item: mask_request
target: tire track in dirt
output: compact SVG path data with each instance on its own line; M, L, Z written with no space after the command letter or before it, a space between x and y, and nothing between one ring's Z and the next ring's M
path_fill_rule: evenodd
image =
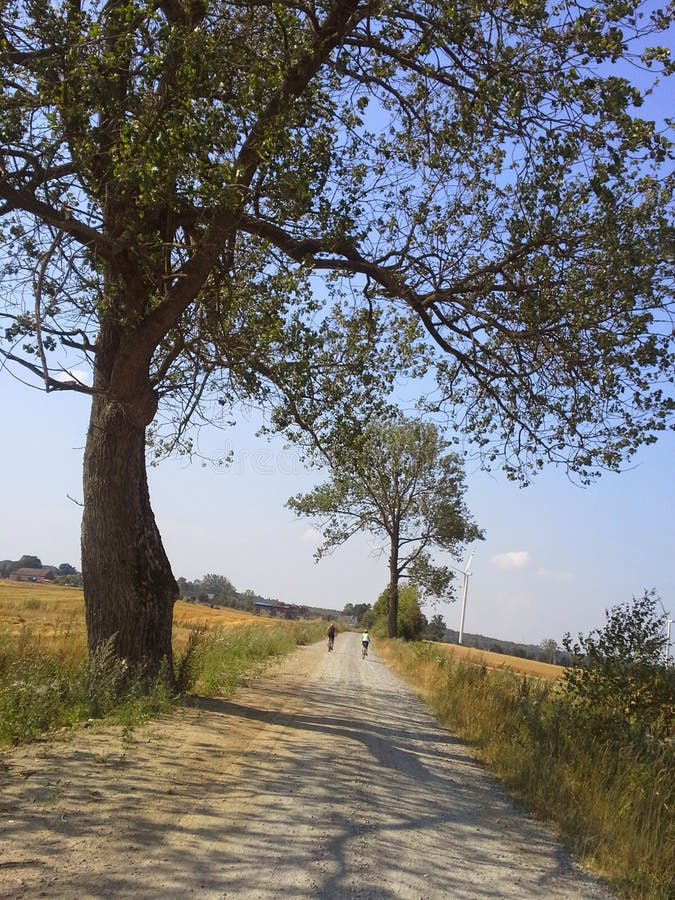
M341 634L329 655L323 643L300 649L230 700L199 700L137 731L126 745L118 729L83 730L64 742L38 744L5 755L0 778L0 897L97 898L285 898L346 898L420 900L506 898L605 900L611 895L594 879L578 869L549 832L522 813L452 735L442 729L411 691L372 654L361 661L358 635Z

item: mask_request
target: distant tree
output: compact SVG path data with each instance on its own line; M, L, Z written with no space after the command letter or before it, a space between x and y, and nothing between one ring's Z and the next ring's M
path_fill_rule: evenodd
M83 575L79 572L75 572L69 575L59 576L58 583L64 586L67 586L79 588L83 588Z
M195 584L200 595L204 595L213 601L225 606L234 606L238 597L236 589L226 576L210 573L205 575L199 580Z
M405 418L400 415L390 421L380 420L364 425L338 423L314 455L329 464L332 479L308 492L291 498L287 505L299 515L316 517L324 540L316 554L317 560L345 542L357 532L367 532L387 539L389 573L388 636L397 636L399 580L405 576L424 593L437 597L447 595L454 575L451 568L433 562L431 551L438 549L455 555L464 543L483 538L482 534L473 522L463 500L465 488L461 459L448 451L448 444L433 424Z
M243 594L239 594L233 604L234 607L243 611L252 612L254 611L254 598L247 593Z
M428 640L439 642L443 640L447 627L441 614L435 614L431 619L427 625L425 630L424 635Z
M199 594L198 582L189 581L183 577L177 578L178 594L181 599L188 599L192 600L196 599L198 592Z
M553 664L556 662L558 647L557 643L555 639L550 638L542 641L540 646L541 646L543 661Z
M14 571L20 568L42 568L42 563L39 557L31 555L23 555L20 559L11 564L10 571Z
M504 654L504 650L501 644L493 642L488 646L489 651L495 653L500 654Z
M0 578L7 578L9 574L12 570L13 562L15 561L9 560L2 560L0 563Z
M375 626L376 620L376 616L374 611L372 607L363 614L359 623L359 628L363 629L370 630ZM387 633L384 630L383 633Z
M60 575L71 575L76 574L77 570L75 567L68 563L61 563L58 567L58 571Z
M343 615L352 617L356 620L357 624L360 624L365 613L371 609L371 604L365 603L354 604L348 603L343 609Z

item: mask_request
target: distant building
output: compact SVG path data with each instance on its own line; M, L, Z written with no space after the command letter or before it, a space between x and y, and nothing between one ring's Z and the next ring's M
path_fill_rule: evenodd
M20 582L28 582L45 584L54 582L58 573L58 568L48 566L39 568L19 568L9 573L9 580Z
M274 618L281 618L290 620L309 617L309 613L307 607L299 606L291 604L287 604L272 600L255 600L253 606L255 615L264 616Z

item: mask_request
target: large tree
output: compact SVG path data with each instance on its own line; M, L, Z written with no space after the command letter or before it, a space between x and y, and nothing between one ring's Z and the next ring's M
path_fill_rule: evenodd
M361 382L375 397L381 376L422 341L437 355L438 405L454 412L490 457L501 454L511 472L525 474L549 457L585 474L603 466L614 467L663 428L673 404L660 382L672 373L665 250L671 244L666 215L670 189L662 176L667 144L656 126L639 118L640 91L627 80L630 62L657 74L670 68L667 51L652 45L671 21L665 12L643 17L633 0L582 3L317 0L7 0L0 11L0 208L4 365L51 390L75 390L92 397L85 456L82 561L90 648L116 635L117 649L133 665L156 670L171 651L172 604L178 590L152 513L146 478L146 451L190 450L187 423L210 418L208 401L286 399L279 423L317 429L344 392L326 362L369 371Z
M461 460L456 453L447 452L448 446L434 424L398 417L392 421L375 421L358 430L339 422L323 443L319 454L330 466L332 479L305 494L291 498L287 504L299 515L316 517L324 539L316 554L318 559L343 544L356 533L365 532L386 540L389 576L387 592L389 637L397 637L399 616L399 580L405 577L424 594L441 597L448 592L453 576L452 569L433 560L433 552L439 550L455 554L464 544L482 538L482 534L473 522L464 502L465 483Z

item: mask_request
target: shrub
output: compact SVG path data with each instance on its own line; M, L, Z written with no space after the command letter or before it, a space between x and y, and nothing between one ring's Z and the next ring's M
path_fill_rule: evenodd
M419 592L416 586L412 584L404 584L399 589L397 627L397 632L402 639L408 641L417 640L421 634L425 623L419 604ZM373 622L368 624L376 636L383 637L387 635L387 627L389 604L389 588L386 588L381 594L372 609Z
M675 670L661 663L665 641L662 619L657 615L656 606L658 599L654 591L645 591L643 596L628 603L615 606L606 612L606 625L593 631L573 644L568 633L563 640L564 648L573 655L573 665L565 671L564 687L568 701L579 725L596 735L600 730L607 738L623 740L629 737L641 744L645 739L662 740L672 734L675 711Z

